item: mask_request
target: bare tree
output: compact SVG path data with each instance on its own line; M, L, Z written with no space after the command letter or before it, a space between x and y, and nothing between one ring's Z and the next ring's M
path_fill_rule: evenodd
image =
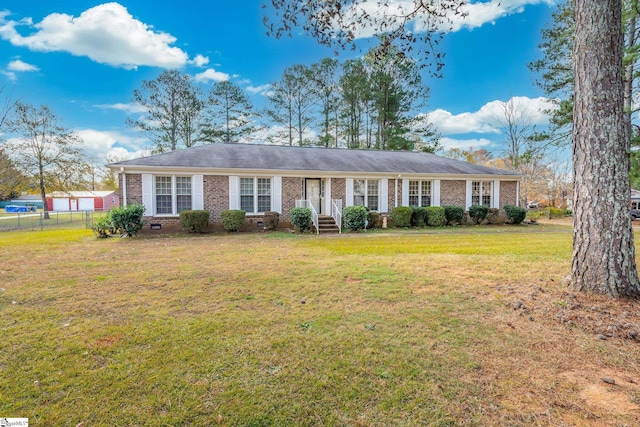
M10 132L16 134L17 138L12 139L9 144L17 166L25 175L32 177L36 180L43 204L45 220L49 218L48 209L46 202L47 184L58 181L60 176L64 176L77 169L77 165L83 159L79 138L76 134L60 125L58 117L45 105L37 107L17 101L14 115L7 123Z

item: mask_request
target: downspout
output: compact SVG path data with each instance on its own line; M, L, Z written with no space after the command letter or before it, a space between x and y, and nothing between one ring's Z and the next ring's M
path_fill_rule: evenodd
M395 178L395 206L393 207L398 207L398 180L401 176L401 174L397 174L399 175Z
M122 177L122 191L123 203L123 207L127 207L127 199L126 180L126 175L124 172L124 167L120 167L120 173Z

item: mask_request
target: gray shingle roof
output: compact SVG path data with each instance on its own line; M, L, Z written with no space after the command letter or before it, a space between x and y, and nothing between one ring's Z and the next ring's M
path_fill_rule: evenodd
M110 167L177 168L212 169L279 170L288 171L346 172L367 173L416 174L430 174L513 175L515 179L519 174L505 170L478 165L421 152L356 150L282 146L257 144L210 144L111 164Z

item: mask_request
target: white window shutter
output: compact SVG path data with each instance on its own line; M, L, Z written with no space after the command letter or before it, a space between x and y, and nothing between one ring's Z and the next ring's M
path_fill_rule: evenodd
M235 210L239 209L240 205L239 200L239 176L229 176L229 210Z
M346 196L345 207L353 206L353 190L354 192L353 179L351 178L346 178Z
M472 203L472 180L467 180L466 183L466 203L465 210L467 210L471 207Z
M432 205L435 206L440 206L441 200L440 196L441 192L441 181L439 180L433 180L432 183Z
M194 175L192 178L192 210L200 210L204 209L204 193L203 195L204 188L203 175Z
M153 202L154 199L153 194L153 174L142 174L142 203L145 208L144 216L153 216L154 209Z
M379 212L389 212L388 205L388 181L387 177L379 180L379 193L380 197L379 206Z
M282 214L282 176L274 176L272 181L273 185L272 191L271 210Z
M402 181L402 201L401 206L409 206L409 179L403 178Z
M492 207L496 208L500 208L500 182L499 180L495 180L493 184L493 188Z

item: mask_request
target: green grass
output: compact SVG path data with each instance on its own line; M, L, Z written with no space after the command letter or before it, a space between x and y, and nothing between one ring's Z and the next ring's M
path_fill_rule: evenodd
M519 230L476 234L356 234L330 237L289 235L283 233L156 237L95 240L88 229L0 234L0 324L2 328L0 359L0 415L30 418L30 425L207 426L211 425L256 426L323 425L385 426L530 425L545 413L548 426L590 419L574 389L558 379L558 373L573 368L567 356L596 368L604 364L638 373L638 354L633 344L602 342L544 317L534 322L516 315L508 304L511 296L500 288L539 286L559 301L563 295L557 284L569 269L571 234L562 229L532 233ZM638 418L603 414L601 420L633 424ZM600 347L606 353L616 349L615 358L598 354Z

